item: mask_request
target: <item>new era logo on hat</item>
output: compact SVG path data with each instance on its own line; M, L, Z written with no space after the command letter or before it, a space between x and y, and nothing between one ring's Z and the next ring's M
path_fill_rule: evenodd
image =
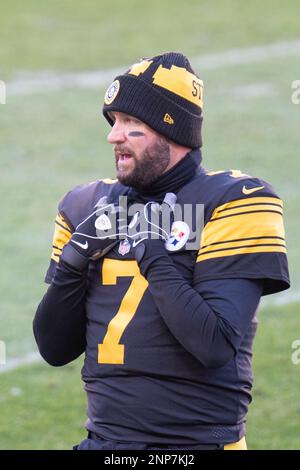
M174 124L174 121L172 117L167 113L166 113L163 120L165 120L163 121L171 125Z

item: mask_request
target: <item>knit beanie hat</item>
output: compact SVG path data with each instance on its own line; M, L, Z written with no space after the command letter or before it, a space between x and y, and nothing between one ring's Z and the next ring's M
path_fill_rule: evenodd
M201 132L203 100L203 82L195 74L188 60L182 53L168 52L149 59L143 59L138 63L134 64L130 69L123 74L116 77L112 84L107 89L104 99L103 113L108 122L113 126L113 121L109 114L110 111L122 112L133 116L147 124L153 129L171 140L181 145L192 148L197 148L202 146Z

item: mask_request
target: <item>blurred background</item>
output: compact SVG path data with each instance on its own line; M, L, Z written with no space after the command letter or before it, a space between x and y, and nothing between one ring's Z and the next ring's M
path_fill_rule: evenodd
M246 3L239 0L177 0L169 1L113 0L52 0L2 1L1 5L0 26L0 79L6 83L6 104L0 104L0 194L1 198L0 265L0 340L6 347L6 364L0 364L0 449L69 449L85 436L85 398L80 377L82 358L63 368L55 369L40 361L32 334L32 318L46 287L43 280L50 258L53 227L59 199L76 184L114 176L114 163L110 146L106 142L108 126L101 113L104 92L119 70L123 71L141 58L172 50L186 53L204 84L203 160L206 167L215 170L238 169L271 182L285 202L285 222L292 283L291 290L263 300L258 317L260 322L254 350L254 399L249 411L247 439L251 449L300 449L299 415L300 366L292 362L292 343L300 337L300 288L298 220L300 197L299 164L300 132L300 106L292 103L292 82L300 78L299 1L255 0Z

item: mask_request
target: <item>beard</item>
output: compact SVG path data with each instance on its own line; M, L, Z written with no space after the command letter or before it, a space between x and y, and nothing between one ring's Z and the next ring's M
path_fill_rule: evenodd
M165 138L159 137L155 143L150 146L142 153L140 158L137 159L134 153L130 152L131 157L134 161L134 165L133 169L126 172L118 169L118 160L116 159L117 178L122 185L130 186L136 189L144 189L149 187L164 173L170 162L170 150L169 145ZM123 152L126 153L126 149L120 146ZM116 146L115 150L117 150Z

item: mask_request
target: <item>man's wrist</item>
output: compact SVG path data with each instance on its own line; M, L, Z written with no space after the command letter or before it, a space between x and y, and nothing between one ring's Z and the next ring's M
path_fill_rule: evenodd
M60 259L62 260L66 263L78 270L83 272L86 268L89 262L89 258L81 254L69 243L64 246Z
M167 255L167 253L164 245L165 241L160 239L154 240L145 240L138 245L137 246L134 251L134 255L139 265L141 272L145 278L151 266L155 261L163 256Z

